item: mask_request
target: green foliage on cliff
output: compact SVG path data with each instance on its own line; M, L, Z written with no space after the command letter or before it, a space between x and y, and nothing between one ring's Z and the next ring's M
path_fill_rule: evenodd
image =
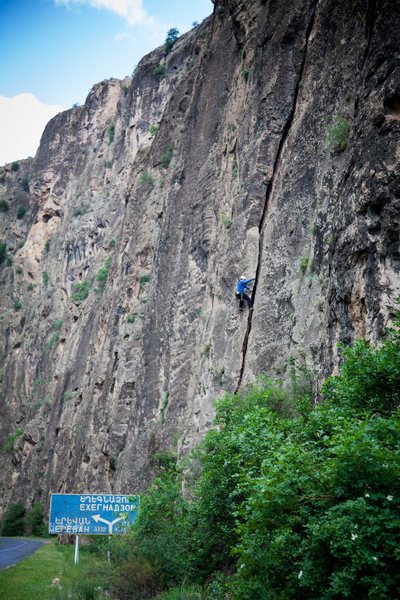
M7 254L7 247L5 242L0 241L0 265L3 263L6 258Z
M152 189L154 186L154 178L146 171L144 171L140 174L139 179L139 183L143 186L149 188L147 189Z
M82 281L84 282L79 282L75 284L74 291L71 295L70 297L72 301L76 304L80 304L82 302L88 297L90 290L90 283L87 281Z
M111 123L107 130L108 138L108 144L110 145L113 143L115 134L115 124L113 123Z
M165 149L161 154L159 158L159 165L164 168L168 168L172 159L174 148L172 145L168 145Z
M100 292L104 290L106 282L108 277L111 260L111 257L108 257L104 262L102 267L98 270L96 276L96 280L99 284L97 291Z
M146 573L159 588L166 589L185 583L206 585L211 598L232 600L366 598L374 599L395 597L400 585L400 555L397 538L400 525L400 438L399 415L400 393L400 320L377 349L360 340L343 352L344 362L339 376L330 377L323 386L321 402L314 407L307 386L295 375L289 388L277 380L263 379L244 395L227 395L217 402L214 425L187 464L178 466L172 456L160 463L158 476L142 499L139 520L125 541L119 541L118 562L123 559L122 544L135 566L130 569L126 561L123 567L133 581L141 576L141 565L146 565Z
M2 199L1 201L0 199L0 212L4 213L5 212L9 211L9 205L6 200Z
M12 453L16 440L23 435L23 430L18 428L15 432L8 435L5 441L3 446L3 450L8 453Z
M159 63L153 70L154 75L156 75L163 79L164 75L165 77L166 67L165 63Z
M326 136L326 146L329 152L333 154L337 154L344 151L347 147L351 129L351 122L340 115L335 115L332 120L331 125L327 127Z

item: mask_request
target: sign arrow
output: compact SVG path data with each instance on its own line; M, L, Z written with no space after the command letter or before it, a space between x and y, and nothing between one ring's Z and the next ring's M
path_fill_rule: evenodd
M101 522L102 522L107 525L108 525L108 533L112 535L112 531L113 525L120 521L125 519L123 517L119 517L115 519L112 521L105 519L98 514L99 515L92 515L92 517L96 523Z

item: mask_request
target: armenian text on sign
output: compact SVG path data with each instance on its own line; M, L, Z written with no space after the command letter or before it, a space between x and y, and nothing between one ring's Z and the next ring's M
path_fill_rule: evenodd
M72 534L105 535L124 533L129 525L134 523L138 514L139 500L138 496L92 494L51 494L49 529L50 534L68 533Z

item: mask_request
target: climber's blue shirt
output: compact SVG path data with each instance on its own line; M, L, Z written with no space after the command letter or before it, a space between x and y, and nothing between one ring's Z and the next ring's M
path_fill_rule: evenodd
M251 290L251 287L248 286L248 284L254 281L254 278L250 278L252 279L243 280L239 280L236 286L236 293L241 294L245 292L247 290Z

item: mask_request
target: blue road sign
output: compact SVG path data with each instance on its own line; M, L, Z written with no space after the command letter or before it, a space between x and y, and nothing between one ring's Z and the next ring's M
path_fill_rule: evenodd
M119 534L124 533L129 525L135 522L138 514L139 496L132 496L92 494L51 494L49 529L50 534L66 533L73 534L102 535Z

